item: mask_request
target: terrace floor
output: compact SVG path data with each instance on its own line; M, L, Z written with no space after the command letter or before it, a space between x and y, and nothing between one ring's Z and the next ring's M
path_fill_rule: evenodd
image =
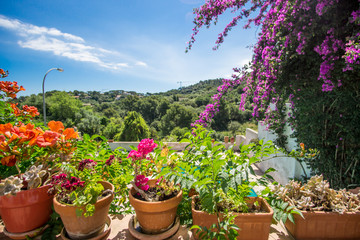
M118 216L111 216L112 220L111 226L112 225L110 234L107 239L114 240L136 240L130 233L128 229L128 225L130 218L131 220L132 215L127 215L122 217ZM269 240L294 240L294 238L290 235L282 224L272 224L270 230ZM194 239L191 232L184 226L180 226L178 232L173 236L168 239L170 240L190 240ZM0 240L6 240L10 239L3 233L3 227L1 224L0 229ZM60 236L56 239L62 239ZM35 239L40 239L40 237L39 237Z

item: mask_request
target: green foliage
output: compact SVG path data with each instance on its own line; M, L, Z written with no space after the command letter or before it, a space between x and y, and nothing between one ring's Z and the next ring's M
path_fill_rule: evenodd
M115 140L126 141L140 141L141 139L148 138L150 134L149 129L149 128L144 120L140 114L136 112L132 111L131 113L130 111L126 117L125 116L123 128L120 134L115 136Z
M48 226L44 231L41 236L41 240L56 240L58 235L60 234L62 229L63 229L63 224L61 220L60 215L53 211L53 212L50 219L47 223Z
M200 239L216 239L220 240L237 239L235 238L239 235L238 231L241 229L236 225L234 223L235 215L228 215L228 214L223 217L221 221L219 221L208 228L207 227L195 225L190 228L193 229L197 229L196 233L199 234Z
M165 115L161 118L161 130L163 134L163 135L167 135L176 127L185 128L189 128L195 117L196 116L192 113L195 112L189 107L184 107L183 105L177 104L173 104L167 111Z
M185 137L186 133L190 132L189 131L189 128L183 127L185 128L176 127L171 131L170 135L171 133L171 135L176 137L175 140L176 142L179 141Z
M104 129L103 128L102 135L105 137L109 139L114 139L115 135L120 133L121 129L122 129L123 121L121 118L110 118L110 121Z
M199 206L201 210L217 215L221 212L232 211L247 212L246 196L248 196L252 188L258 182L250 182L249 176L253 171L251 165L261 160L262 158L274 153L275 149L271 143L264 143L260 140L259 144L240 145L240 153L235 154L232 148L226 149L224 145L217 142L212 142L211 133L199 126L190 133L187 134L187 138L181 141L190 143L180 156L176 160L173 166L164 168L161 173L167 179L181 185L181 188L186 191L195 190L198 195Z
M228 125L228 129L231 133L233 137L234 136L239 132L241 128L241 124L239 122L231 121Z
M50 97L46 97L46 103L49 109L47 111L48 119L65 122L68 119L74 120L75 118L75 114L79 111L82 106L82 103L65 92L54 92Z
M79 131L83 134L101 134L105 136L109 139L120 139L121 130L123 127L118 120L111 120L111 118L119 119L120 118L124 119L130 111L135 111L141 114L147 125L153 127L150 134L153 139L163 139L168 135L172 135L170 139L179 139L181 133L171 133L175 127L184 128L190 128L190 125L208 102L211 95L217 93L217 88L221 83L221 79L201 81L196 84L184 87L182 89L172 90L163 93L149 94L151 93L144 94L133 92L126 92L122 90L113 90L102 93L95 91L84 92L76 90L68 93L56 91L48 91L46 94L47 116L48 120L60 120L64 122L65 126L72 127L76 126ZM227 109L223 115L219 115L218 121L213 123L215 129L221 129L221 131L227 131L229 121L236 121L242 124L249 121L251 117L251 109L244 112L239 111L236 103L240 100L239 95L242 91L237 91L228 95L224 105ZM20 97L17 101L20 105L31 105L36 106L42 115L42 94L32 95L24 97ZM41 123L42 116L40 115L38 122ZM174 102L173 95L178 101Z
M95 174L81 176L83 177L98 181L104 180L113 184L115 191L117 197L113 199L110 208L109 213L114 214L124 214L132 212L129 202L127 200L128 190L127 186L132 179L132 171L130 161L127 157L128 153L125 149L119 148L112 151L107 142L106 138L102 136L96 135L90 137L89 135L85 134L82 140L77 143L77 149L74 153L73 159L77 159L76 163L83 159L91 159L97 162L97 164L94 168ZM111 156L114 160L108 161Z
M102 127L100 120L102 120L98 117L91 111L81 110L83 111L80 111L82 116L77 125L79 131L84 134L94 135L96 134L100 134Z
M292 223L296 223L294 221L294 214L297 214L303 217L303 216L300 210L296 209L296 207L291 205L289 205L289 203L275 197L270 197L267 199L271 206L274 212L273 218L277 221L281 221L284 223L289 219Z
M316 93L313 89L309 88L304 89L301 94L302 97L296 103L297 109L295 113L297 123L295 135L299 142L303 142L306 146L318 149L320 153L320 157L309 162L310 165L315 174L323 174L330 182L331 186L337 189L347 187L352 187L359 186L360 182L360 146L359 142L360 128L356 127L360 121L360 94L358 90L360 87L360 82L355 80L360 78L359 71L354 72L353 76L345 81L342 87L329 93L323 94ZM312 102L311 106L302 98Z

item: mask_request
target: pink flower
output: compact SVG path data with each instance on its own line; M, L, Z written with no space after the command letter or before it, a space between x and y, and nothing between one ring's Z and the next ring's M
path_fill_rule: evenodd
M143 175L137 175L135 179L135 184L136 186L141 188L142 190L147 191L149 189L149 185L147 185L149 179L147 178Z
M131 150L127 158L131 158L135 161L136 160L142 159L143 157L143 155L139 152L135 150Z
M149 153L153 151L158 145L155 143L153 139L142 139L139 144L138 147L138 152L139 152L144 156L145 156Z

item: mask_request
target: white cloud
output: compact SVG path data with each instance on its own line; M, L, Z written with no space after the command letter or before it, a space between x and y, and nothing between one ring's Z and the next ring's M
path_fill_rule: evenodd
M135 65L140 66L147 67L148 66L145 62L139 61L135 63Z
M77 61L94 63L104 68L117 70L131 67L130 65L146 67L148 65L141 61L137 61L130 59L126 60L122 59L120 63L117 61L115 56L121 55L120 53L93 46L87 45L84 39L78 36L71 34L62 32L55 28L51 28L36 26L28 23L24 23L16 19L10 19L3 15L0 15L0 27L7 29L16 33L22 39L17 41L18 45L21 47L39 51L50 52L57 56L65 57ZM125 61L131 61L131 64Z

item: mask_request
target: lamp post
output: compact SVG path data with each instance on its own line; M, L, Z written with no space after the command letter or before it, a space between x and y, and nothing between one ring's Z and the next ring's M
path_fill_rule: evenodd
M61 68L52 68L48 70L45 75L43 79L42 87L43 97L43 110L44 122L44 126L46 126L46 113L45 98L45 94L44 87L45 81L47 74L53 70L57 70L57 71L61 72L65 71Z

